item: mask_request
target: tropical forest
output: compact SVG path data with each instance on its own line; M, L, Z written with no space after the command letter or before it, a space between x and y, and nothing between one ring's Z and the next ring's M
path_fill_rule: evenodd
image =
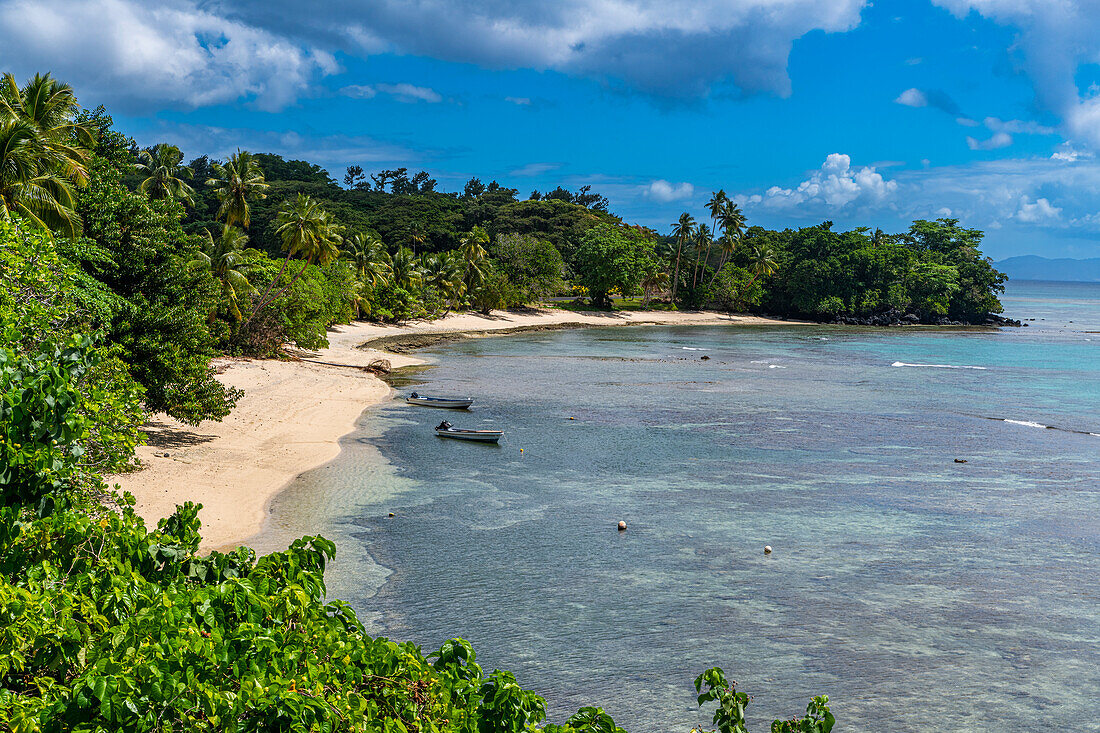
M341 181L316 164L243 148L219 157L165 143L142 148L115 128L108 109L79 103L71 87L46 73L22 81L7 73L0 84L0 588L0 728L15 733L78 731L513 731L616 733L620 729L601 707L584 707L568 719L549 723L537 679L518 681L507 671L481 669L471 644L457 637L428 652L411 643L370 636L349 605L326 595L325 570L337 548L325 538L307 535L280 552L259 556L248 548L201 553L200 505L183 503L153 526L136 514L133 497L112 489L111 477L133 469L148 417L161 412L192 426L230 416L242 392L217 380L216 357L284 358L326 346L330 327L362 320L390 323L539 307L579 310L713 310L802 320L880 325L984 324L996 320L1005 279L980 252L982 233L951 219L914 221L907 231L835 230L830 221L802 229L766 230L747 221L735 198L717 190L704 211L685 212L661 232L621 220L589 186L523 193L493 180L469 179L460 190L445 191L428 173L407 168L367 170L351 160ZM743 733L749 698L716 666L695 679L695 691L714 730ZM804 714L774 721L772 732L829 732L835 721L824 696L810 700Z

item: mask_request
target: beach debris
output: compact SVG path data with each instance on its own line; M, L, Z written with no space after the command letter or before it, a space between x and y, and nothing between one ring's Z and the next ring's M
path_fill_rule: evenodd
M772 547L769 545L765 545L764 550L764 554L768 555L772 553Z
M954 458L954 462L958 464L964 464L968 462L966 459Z
M372 361L367 365L366 369L376 374L389 374L392 370L391 363L388 359L380 358Z
M617 530L621 532L626 530L627 529L627 525L625 521L619 521L617 526Z

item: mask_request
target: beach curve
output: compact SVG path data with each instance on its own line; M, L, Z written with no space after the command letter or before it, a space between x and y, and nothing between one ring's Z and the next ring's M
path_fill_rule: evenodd
M441 340L480 335L500 335L533 330L638 325L777 325L797 322L706 312L577 312L547 309L533 309L520 313L495 311L487 315L466 313L402 325L360 322L336 327L329 331L330 346L293 360L217 359L220 381L245 391L233 412L222 421L191 427L159 414L146 427L149 443L136 451L143 469L111 477L111 482L136 497L136 512L152 525L186 501L202 503L203 549L225 549L242 543L262 532L272 500L298 476L339 456L339 439L353 431L358 417L368 408L388 399L392 391L389 385L363 368L378 358L387 359L393 368L424 363L406 352Z

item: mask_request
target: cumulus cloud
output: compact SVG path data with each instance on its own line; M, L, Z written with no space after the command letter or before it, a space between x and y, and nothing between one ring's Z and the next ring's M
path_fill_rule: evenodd
M332 0L324 13L302 14L300 3L289 0L252 1L224 5L235 19L329 48L356 54L390 50L497 68L549 69L596 79L661 96L685 98L705 95L717 84L731 83L744 93L790 93L787 60L793 41L812 31L842 32L858 26L865 0L562 0L554 4L492 0L377 0L367 3L356 0Z
M874 207L888 202L897 189L896 181L885 179L872 165L853 169L849 155L834 153L827 156L823 165L795 188L770 187L763 194L743 195L735 199L742 206L762 205L772 209L789 209L803 206L808 210L830 212L852 207Z
M339 71L333 54L203 8L192 2L144 3L133 0L88 0L77 4L60 0L0 0L0 26L3 30L3 42L0 46L0 66L27 74L45 68L101 99L125 105L139 100L173 103L190 107L247 100L262 110L278 110L293 102L319 76Z
M674 184L662 178L651 182L643 188L643 194L647 197L663 203L690 198L694 195L694 187L691 183L685 182Z
M1014 216L1018 221L1030 224L1059 219L1062 209L1051 205L1047 198L1038 198L1033 203L1027 195L1021 195L1018 209Z

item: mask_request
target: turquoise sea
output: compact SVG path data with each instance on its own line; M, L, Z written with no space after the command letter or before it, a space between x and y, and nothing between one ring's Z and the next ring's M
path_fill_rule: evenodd
M1100 284L1012 283L1004 298L1007 316L1030 319L1028 328L985 330L859 329L821 326L636 328L544 332L462 341L422 352L434 365L410 375L410 389L478 398L469 415L409 407L399 400L365 414L337 460L304 476L275 501L270 538L319 533L336 540L341 551L329 576L329 594L350 601L373 632L435 648L452 635L471 639L483 666L504 668L546 697L551 719L559 722L581 705L599 704L632 733L685 731L710 720L695 707L692 678L718 664L752 696L753 731L802 711L812 694L829 694L840 731L1100 731ZM430 430L444 416L459 426L504 428L500 447L437 440Z

